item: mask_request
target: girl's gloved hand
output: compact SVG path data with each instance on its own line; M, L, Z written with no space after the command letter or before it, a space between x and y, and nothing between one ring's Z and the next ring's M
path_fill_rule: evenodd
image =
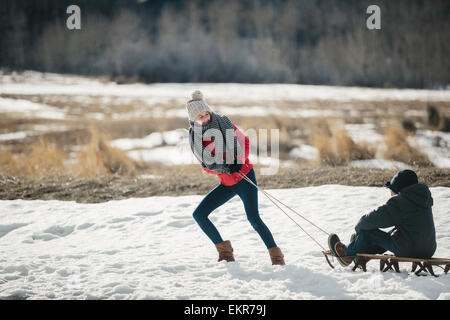
M230 165L230 173L239 172L241 170L242 164L234 164Z

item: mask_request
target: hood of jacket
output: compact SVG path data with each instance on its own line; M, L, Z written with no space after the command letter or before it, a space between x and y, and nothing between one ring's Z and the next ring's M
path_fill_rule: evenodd
M401 190L399 195L404 198L418 206L425 208L431 208L433 205L433 199L430 191L427 185L419 183L406 187Z

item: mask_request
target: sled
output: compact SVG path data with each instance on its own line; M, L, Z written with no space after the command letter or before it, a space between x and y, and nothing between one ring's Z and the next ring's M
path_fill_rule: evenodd
M436 278L439 276L434 273L433 266L438 266L444 269L444 273L447 274L450 269L450 259L444 258L434 258L426 259L402 257L398 257L394 255L384 254L356 254L354 261L353 259L354 265L351 271L355 271L357 268L361 268L365 273L367 270L366 264L371 260L380 260L380 271L385 272L389 270L393 270L398 273L400 272L399 266L399 262L408 262L412 263L412 267L411 272L415 273L415 275L420 276L422 271L427 272ZM335 267L329 262L328 256L334 256L330 250L328 251L322 251L329 265L333 268Z

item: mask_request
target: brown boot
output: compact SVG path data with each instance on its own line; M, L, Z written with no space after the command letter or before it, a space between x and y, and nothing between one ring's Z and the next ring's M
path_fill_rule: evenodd
M330 249L334 256L336 256L339 263L344 267L345 267L351 264L352 260L351 258L346 256L345 253L345 245L342 243L337 235L333 233L329 235L328 241L328 245Z
M269 249L269 253L272 263L272 265L285 265L284 256L281 251L282 250L278 247L273 247Z
M352 259L351 258L346 256L345 253L345 246L343 243L339 242L338 241L335 245L335 252L336 252L338 256L338 260L343 267L350 265L352 263Z
M229 240L227 240L215 245L219 254L219 257L218 262L224 260L228 262L232 262L235 261L233 254L233 249Z

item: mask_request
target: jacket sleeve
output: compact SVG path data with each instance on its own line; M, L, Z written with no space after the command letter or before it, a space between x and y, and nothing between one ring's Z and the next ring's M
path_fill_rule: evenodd
M241 147L244 151L244 154L238 155L237 159L245 163L249 156L250 150L250 142L248 137L246 136L233 124L234 129L235 129L237 140Z
M379 207L368 214L362 216L359 221L355 227L357 233L361 230L370 230L382 228L387 228L398 224L398 214L399 210L398 205L398 201L395 197L391 197L385 205Z

